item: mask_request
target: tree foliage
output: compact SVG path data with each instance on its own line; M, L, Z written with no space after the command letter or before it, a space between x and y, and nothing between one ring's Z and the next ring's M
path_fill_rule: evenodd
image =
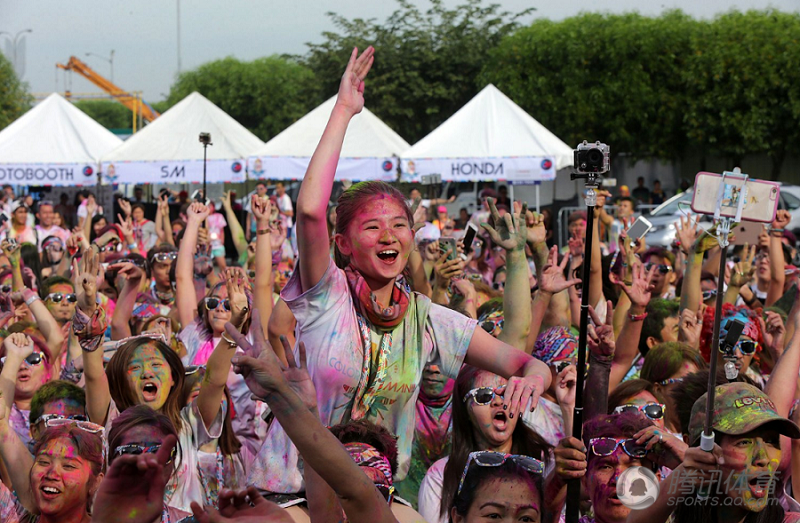
M267 140L304 115L319 100L313 73L306 67L289 58L272 56L244 62L231 57L207 63L192 71L182 73L170 90L166 105L171 107L193 92L199 92L263 140Z
M84 112L103 126L108 129L128 129L132 127L132 112L127 108L118 102L110 100L82 100L75 103L75 106Z
M25 86L17 77L10 62L0 53L0 130L6 127L17 118L26 112L30 107L32 102L32 98L27 91Z
M328 13L339 32L323 32L324 42L310 45L304 62L314 71L325 97L335 95L347 60L354 46L363 49L372 44L376 50L376 59L368 79L367 107L409 142L414 143L443 122L472 98L481 86L475 81L486 62L489 51L496 47L504 37L518 27L516 19L532 10L514 14L503 11L495 4L484 6L480 0L471 0L452 9L446 8L442 0L432 0L430 8L424 13L407 0L398 0L399 7L385 22L357 19L351 21L333 13Z

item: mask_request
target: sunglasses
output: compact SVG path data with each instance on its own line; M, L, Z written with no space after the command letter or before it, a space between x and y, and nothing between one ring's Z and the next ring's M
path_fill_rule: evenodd
M656 382L656 384L664 386L676 383L681 383L685 380L682 378L670 378Z
M113 456L116 457L124 455L140 455L144 453L153 454L157 453L160 449L162 445L158 444L147 446L136 444L129 444L116 447ZM173 448L167 463L173 462L177 452L177 448Z
M164 252L162 253L158 253L154 255L154 261L158 263L164 263L171 262L177 259L177 252Z
M87 421L77 420L61 417L59 418L53 418L45 421L45 427L56 427L68 425L74 425L80 429L95 434L99 433L104 435L105 429L103 426Z
M702 297L703 301L706 301L713 298L717 296L717 292L716 288L711 290L705 291L702 293Z
M463 398L463 402L467 402L471 397L476 405L487 405L491 403L495 397L501 395L496 394L492 387L480 387L471 390L466 393Z
M62 419L74 421L79 422L88 422L88 417L84 415L77 415L65 416L58 414L43 414L32 423L32 426L44 421L46 427L48 422L52 420L58 420Z
M644 268L648 271L650 271L652 267L656 267L658 271L662 274L666 274L670 272L674 269L670 266L665 264L660 264L656 265L652 263L647 263Z
M248 270L247 273L248 278L253 279L256 277L256 271L254 270Z
M204 299L205 306L208 311L216 310L219 307L220 303L225 311L231 311L230 300L228 299L221 299L210 297Z
M120 252L122 249L122 244L118 242L112 242L103 247L99 247L99 252Z
M734 347L734 353L737 349L744 355L750 355L755 353L758 346L758 342L749 340L739 340Z
M145 268L146 262L145 260L139 259L123 258L113 263L113 265L128 263L132 264L137 267L143 269Z
M527 471L541 476L544 472L544 464L540 461L529 456L508 454L490 451L479 451L470 453L469 457L460 480L457 495L460 495L465 480L471 465L473 463L483 467L493 467L502 466L506 461L510 460Z
M646 444L638 444L635 439L604 437L594 438L590 440L590 448L595 455L600 457L609 456L615 453L621 444L624 451L630 456L636 458L643 458L647 455Z
M0 286L0 291L3 293L8 293L12 291L12 286L10 285L4 285Z
M60 303L64 299L70 303L77 303L77 298L76 294L72 293L65 294L59 293L49 293L45 299L51 301L55 303Z
M34 352L26 357L24 361L27 365L32 366L36 366L42 363L44 359L42 352ZM0 363L5 364L6 360L5 356L0 359Z
M658 420L663 419L665 406L663 404L655 403L651 403L644 405L627 404L618 406L614 409L614 413L617 414L632 412L636 413L639 412L643 413L646 417L652 420Z
M59 252L63 251L64 247L62 243L54 241L47 244L42 247L45 249L51 251Z

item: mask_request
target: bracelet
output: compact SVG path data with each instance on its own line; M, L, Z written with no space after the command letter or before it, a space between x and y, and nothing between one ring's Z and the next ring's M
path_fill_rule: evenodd
M269 234L271 233L271 229L259 229L261 230L257 230L257 235L264 235Z
M644 312L640 314L634 314L630 313L629 312L628 317L630 321L642 321L648 316L648 312Z
M221 339L227 343L232 347L236 347L238 344L234 341L228 338L224 333L221 334Z
M137 249L138 247L138 245L134 243L132 244L128 244L127 246L129 250Z
M784 228L769 228L769 233L778 232L782 234L785 230Z
M25 302L26 305L29 306L33 303L38 300L40 300L40 297L36 294L34 293L26 299Z

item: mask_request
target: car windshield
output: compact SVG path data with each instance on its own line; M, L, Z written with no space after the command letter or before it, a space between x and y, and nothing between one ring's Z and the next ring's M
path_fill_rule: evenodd
M682 208L685 209L691 204L692 196L691 190L674 196L653 210L649 215L656 216L662 216L675 215L680 213Z

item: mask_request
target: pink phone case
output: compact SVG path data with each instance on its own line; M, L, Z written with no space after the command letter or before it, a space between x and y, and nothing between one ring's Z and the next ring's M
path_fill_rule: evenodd
M741 191L746 179L747 187L747 198L743 207L741 219L753 222L770 223L774 220L778 208L779 184L772 182L749 178L737 175L726 175L720 211L720 216L734 218L737 212ZM723 176L719 174L706 172L699 172L696 177L691 207L693 211L699 214L714 215L717 209L717 198L719 194L719 187L722 182Z

